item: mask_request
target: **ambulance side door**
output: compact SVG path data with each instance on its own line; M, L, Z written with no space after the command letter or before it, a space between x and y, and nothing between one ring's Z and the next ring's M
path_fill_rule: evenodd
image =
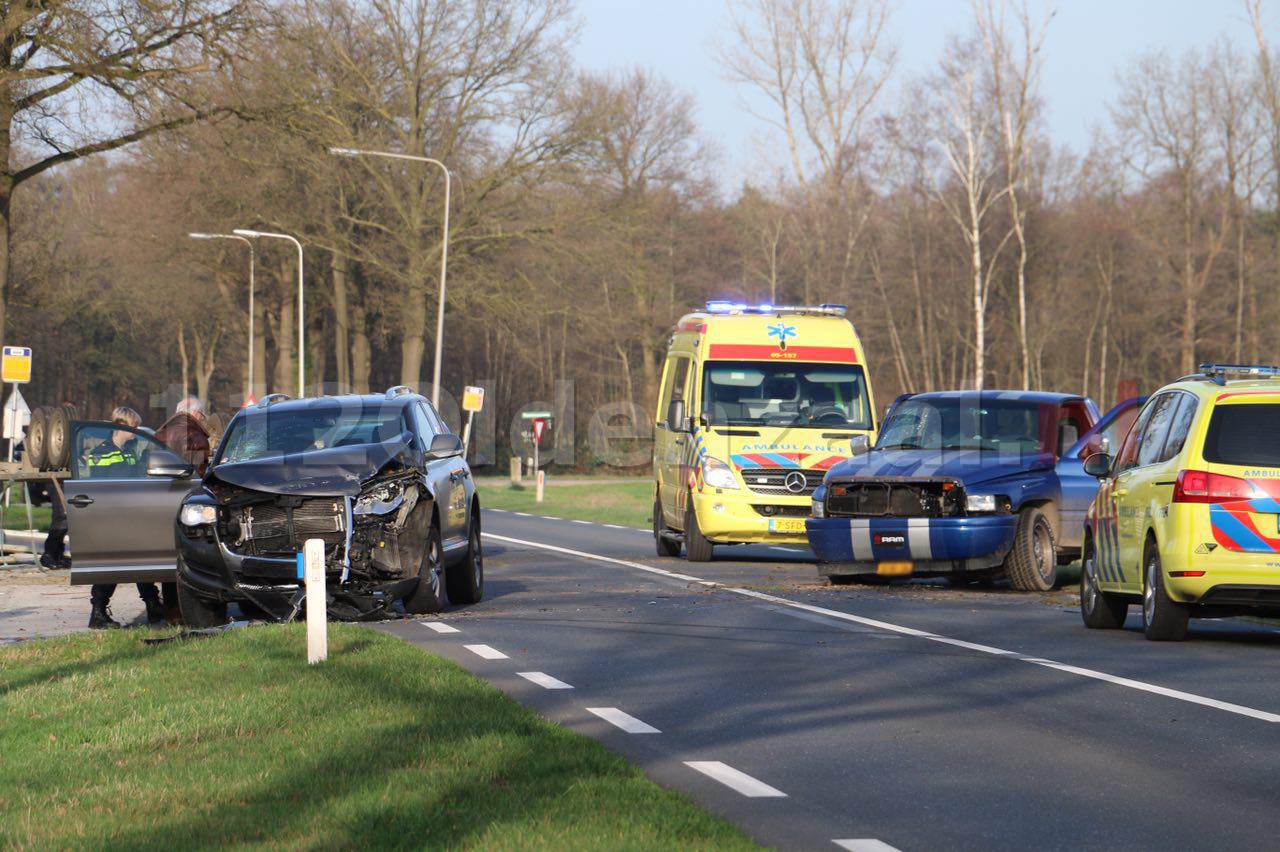
M680 527L684 502L683 494L687 479L685 460L691 446L692 438L687 429L691 414L687 392L691 359L690 355L669 356L664 372L662 388L659 398L659 410L656 416L654 452L656 481L663 512L668 526ZM683 401L685 405L685 418L682 424L668 424L667 419L672 401Z

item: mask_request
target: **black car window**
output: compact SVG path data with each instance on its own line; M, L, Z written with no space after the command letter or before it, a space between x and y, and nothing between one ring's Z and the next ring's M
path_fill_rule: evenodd
M1211 463L1265 467L1280 467L1280 404L1221 404L1213 409L1205 439L1203 453L1205 460Z
M333 400L286 408L270 406L264 409L247 409L233 419L220 450L219 463L234 463L265 457L395 440L406 429L399 406L386 403L363 403L357 398L353 402Z
M104 424L85 425L76 431L72 460L72 474L74 479L132 479L145 478L148 458L154 449L168 449L153 437L140 429L134 429L118 424Z
M1178 455L1184 446L1198 407L1198 401L1193 395L1185 393L1177 393L1178 403L1164 447L1158 461L1165 461Z
M424 449L430 446L432 440L439 432L424 403L420 402L412 405L412 412L415 423L416 431L419 436Z
M1138 450L1137 463L1139 467L1159 462L1178 402L1178 395L1166 392L1158 397L1153 408L1152 414L1141 438Z
M1117 455L1114 470L1119 473L1130 469L1136 466L1139 447L1148 423L1159 399L1151 399L1143 408L1137 419L1126 435L1124 442Z

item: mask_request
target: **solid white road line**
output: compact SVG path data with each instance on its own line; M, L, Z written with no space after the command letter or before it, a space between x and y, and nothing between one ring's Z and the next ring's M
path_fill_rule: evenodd
M786 797L785 793L719 761L685 761L685 765L729 787L744 796L752 798L773 797Z
M460 633L458 629L452 626L442 622L423 621L419 623L439 634L453 634Z
M901 852L897 848L877 839L837 839L832 842L837 846L852 852Z
M542 672L517 672L519 676L546 689L573 689L571 685L557 679Z
M605 707L603 708L585 708L591 713L603 719L613 725L628 733L637 734L652 734L661 733L658 729L616 708Z
M463 645L466 649L486 660L493 660L508 659L507 655L487 645L479 644L481 645Z
M758 591L727 586L723 584L638 563L530 541L483 533L487 537L500 541L627 567L728 592L773 604L875 628L892 633L909 636L990 655L1019 661L1067 673L1267 722L1280 723L1280 714L1257 709L1094 670L1027 655L1018 652L952 638L900 625L790 600Z

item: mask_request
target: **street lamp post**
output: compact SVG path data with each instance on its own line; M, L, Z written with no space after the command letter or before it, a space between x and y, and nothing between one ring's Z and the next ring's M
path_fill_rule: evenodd
M451 176L448 168L440 161L429 157L370 150L335 147L329 147L329 153L338 156L355 157L366 156L422 162L436 166L443 172L445 180L445 188L439 298L438 305L433 376L432 405L438 412L441 381L442 357L442 342L443 342L449 233L449 220L451 192Z
M297 249L298 259L298 393L299 399L305 397L305 329L304 306L304 261L302 244L294 237L287 234L268 232L246 229L234 229L232 234L247 238L271 238L287 240L293 243Z
M248 337L248 354L247 385L245 397L246 404L252 398L254 383L255 325L255 253L253 241L243 236L235 234L226 234L193 232L188 234L190 238L202 240L234 240L242 242L248 246L249 252L249 293L248 308L249 314Z

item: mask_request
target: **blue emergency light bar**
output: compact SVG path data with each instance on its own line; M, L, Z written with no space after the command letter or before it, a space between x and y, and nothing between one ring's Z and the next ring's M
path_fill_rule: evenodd
M705 309L707 313L719 315L747 314L766 315L789 314L813 314L845 317L848 306L828 303L812 306L760 304L751 305L723 300L706 301Z
M1261 377L1267 377L1274 378L1280 376L1280 367L1265 365L1250 365L1203 363L1199 368L1203 375L1218 384L1223 384L1226 376Z

